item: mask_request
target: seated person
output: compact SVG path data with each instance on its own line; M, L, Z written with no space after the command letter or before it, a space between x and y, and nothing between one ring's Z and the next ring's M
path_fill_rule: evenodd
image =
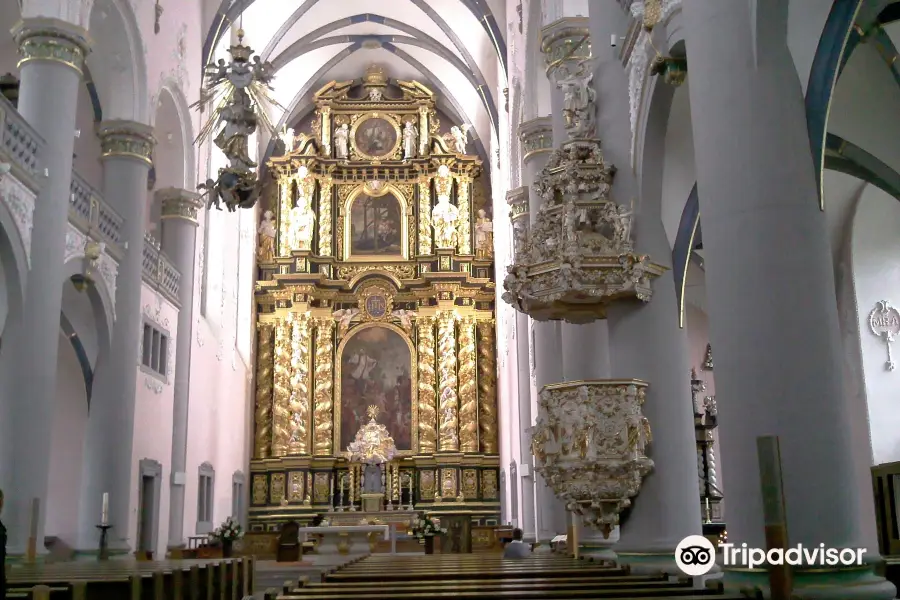
M321 514L317 514L317 515L313 517L310 523L311 528L312 527L317 527L321 525L322 525L323 521L325 520L323 515Z
M531 553L531 549L523 541L523 533L521 529L517 528L513 530L513 539L506 547L503 554L503 559L510 559L527 558Z

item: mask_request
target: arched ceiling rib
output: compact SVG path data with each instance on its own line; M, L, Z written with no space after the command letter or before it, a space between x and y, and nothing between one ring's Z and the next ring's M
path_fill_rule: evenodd
M365 12L373 5L365 0L343 0L339 3L307 0L224 0L212 24L204 54L209 57L227 41L228 24L235 23L245 29L247 42L276 66L275 90L283 105L290 99L308 103L309 89L316 89L331 80L358 77L366 67L385 51L402 60L400 72L393 72L387 64L389 77L419 80L446 98L460 120L472 124L474 137L483 149L499 131L498 97L505 74L505 45L487 2L480 0L397 0L379 6L384 15ZM357 63L363 68L348 77L347 68ZM291 106L288 115L303 110L304 106ZM326 47L334 47L337 54L321 53ZM322 62L331 66L327 70L316 69ZM293 65L294 61L307 61L307 65Z

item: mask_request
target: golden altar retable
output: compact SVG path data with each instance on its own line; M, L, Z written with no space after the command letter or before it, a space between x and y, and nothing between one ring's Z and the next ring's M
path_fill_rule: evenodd
M494 271L488 186L481 174L481 161L466 151L466 127L448 127L437 108L435 95L421 83L389 80L382 69L372 66L360 80L329 83L315 94L316 112L297 126L307 132L281 134L287 152L266 163L273 180L264 199L269 205L259 229L254 430L249 531L274 532L287 520L306 521L314 515L333 512L348 496L355 474L343 452L367 405L376 404L399 449L387 471L384 491L396 507L470 515L476 524L496 524L499 514L499 478Z

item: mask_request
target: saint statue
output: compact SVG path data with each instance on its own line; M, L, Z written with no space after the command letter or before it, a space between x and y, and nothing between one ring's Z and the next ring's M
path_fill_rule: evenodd
M435 243L437 248L454 248L456 244L456 231L459 214L458 208L449 202L449 196L443 195L438 197L438 202L432 211L432 222L434 230L434 235Z
M266 210L263 215L263 218L258 229L259 239L257 253L257 260L261 263L269 263L274 262L275 254L275 246L276 228L272 211Z
M296 205L291 209L290 221L294 236L294 249L303 250L311 250L316 217L312 207L312 194L314 187L314 182L310 177L308 169L304 164L298 168L298 194Z
M565 66L559 66L560 74L557 85L564 92L564 104L563 111L567 130L573 135L585 136L594 134L594 124L595 120L594 105L596 98L596 93L591 86L593 74L590 70L585 73L585 64L580 63L577 69L570 69Z
M489 258L493 256L493 224L491 219L487 217L485 209L478 209L475 227L475 250L476 258Z
M405 125L403 133L404 160L415 158L416 152L416 142L418 135L414 126L413 123L408 121Z
M339 126L335 131L334 135L335 157L339 159L347 159L349 154L349 126L345 123Z
M248 171L257 166L249 155L248 137L256 131L257 125L257 117L252 109L249 96L242 90L237 88L234 97L237 101L233 104L225 106L220 113L221 122L225 124L214 140L215 145L225 154L232 168L244 171Z

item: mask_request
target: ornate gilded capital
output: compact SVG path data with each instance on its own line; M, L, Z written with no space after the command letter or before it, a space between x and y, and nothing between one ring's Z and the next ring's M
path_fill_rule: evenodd
M76 25L54 18L37 17L21 20L11 30L19 50L21 57L18 63L19 68L31 61L47 61L59 63L72 68L81 75L83 74L84 61L93 43L87 31Z
M550 116L544 116L521 123L519 127L519 137L523 145L523 161L527 161L530 158L538 154L552 151L553 147L553 135L552 120Z
M541 30L541 50L545 57L546 69L548 76L552 76L558 66L564 63L576 63L585 61L590 59L592 55L590 34L587 17L565 17L548 25Z
M110 120L100 124L98 133L101 143L101 158L130 158L144 162L149 166L156 141L152 134L152 128L140 123L122 120Z
M182 219L195 226L198 226L198 213L203 204L199 199L199 195L194 192L182 189L171 187L158 189L154 194L156 201L160 202L161 206L161 219Z

